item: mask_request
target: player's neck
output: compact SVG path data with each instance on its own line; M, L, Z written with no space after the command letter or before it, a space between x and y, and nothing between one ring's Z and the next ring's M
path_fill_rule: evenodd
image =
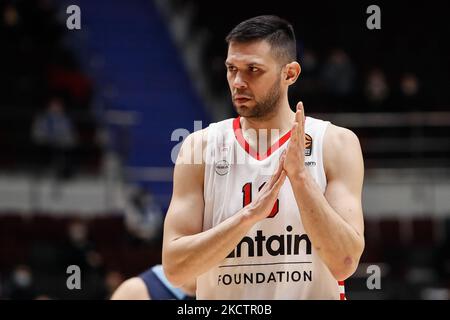
M245 131L251 129L258 131L259 129L274 130L279 130L281 134L288 132L292 127L295 117L295 113L291 109L286 98L280 105L274 113L262 118L248 118L242 117L241 122L242 129Z
M295 117L295 113L291 110L287 101L284 104L280 105L276 113L265 118L260 118L258 119L241 117L241 126L243 130L243 134L246 139L252 148L260 153L265 153L268 147L279 141L279 139L291 130Z

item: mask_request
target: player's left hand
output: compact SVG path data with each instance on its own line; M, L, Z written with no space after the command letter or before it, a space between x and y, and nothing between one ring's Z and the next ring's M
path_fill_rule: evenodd
M296 108L295 121L291 131L291 136L289 144L287 148L286 155L283 168L286 172L288 177L290 180L296 177L301 177L306 171L304 163L305 143L305 122L304 107L302 102L299 102Z

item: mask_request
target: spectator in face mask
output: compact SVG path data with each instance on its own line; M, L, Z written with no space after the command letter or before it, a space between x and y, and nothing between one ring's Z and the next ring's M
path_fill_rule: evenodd
M87 224L80 220L74 220L68 227L68 233L69 241L65 251L67 255L67 264L72 264L80 266L81 269L93 271L102 268L102 260L100 255L96 251L94 245L89 238L89 230Z
M35 298L36 293L33 284L33 276L31 271L29 267L25 265L19 265L13 270L11 278L11 282L9 298L13 300L30 300Z
M33 123L32 130L32 139L36 147L40 164L43 168L48 166L55 171L58 178L67 178L71 176L73 172L73 166L71 154L76 143L74 126L71 120L65 112L63 101L56 97L51 99L46 110L40 114L38 114Z

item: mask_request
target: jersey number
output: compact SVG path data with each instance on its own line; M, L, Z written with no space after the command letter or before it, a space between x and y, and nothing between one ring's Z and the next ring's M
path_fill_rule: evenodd
M253 183L249 182L244 185L242 189L243 195L243 208L252 202L252 184ZM274 205L270 214L267 218L272 218L278 214L279 210L279 199L277 199ZM258 192L262 189L265 184L265 182L258 188Z

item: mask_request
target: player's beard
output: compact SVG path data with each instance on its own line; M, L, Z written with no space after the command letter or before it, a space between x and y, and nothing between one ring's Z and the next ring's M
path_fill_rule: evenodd
M265 96L257 100L255 97L255 105L251 108L245 106L245 104L238 106L233 102L234 107L236 111L239 115L243 117L250 118L263 119L268 117L272 114L275 113L278 106L281 95L281 90L280 86L281 80L280 76L275 82L271 88L270 88Z

